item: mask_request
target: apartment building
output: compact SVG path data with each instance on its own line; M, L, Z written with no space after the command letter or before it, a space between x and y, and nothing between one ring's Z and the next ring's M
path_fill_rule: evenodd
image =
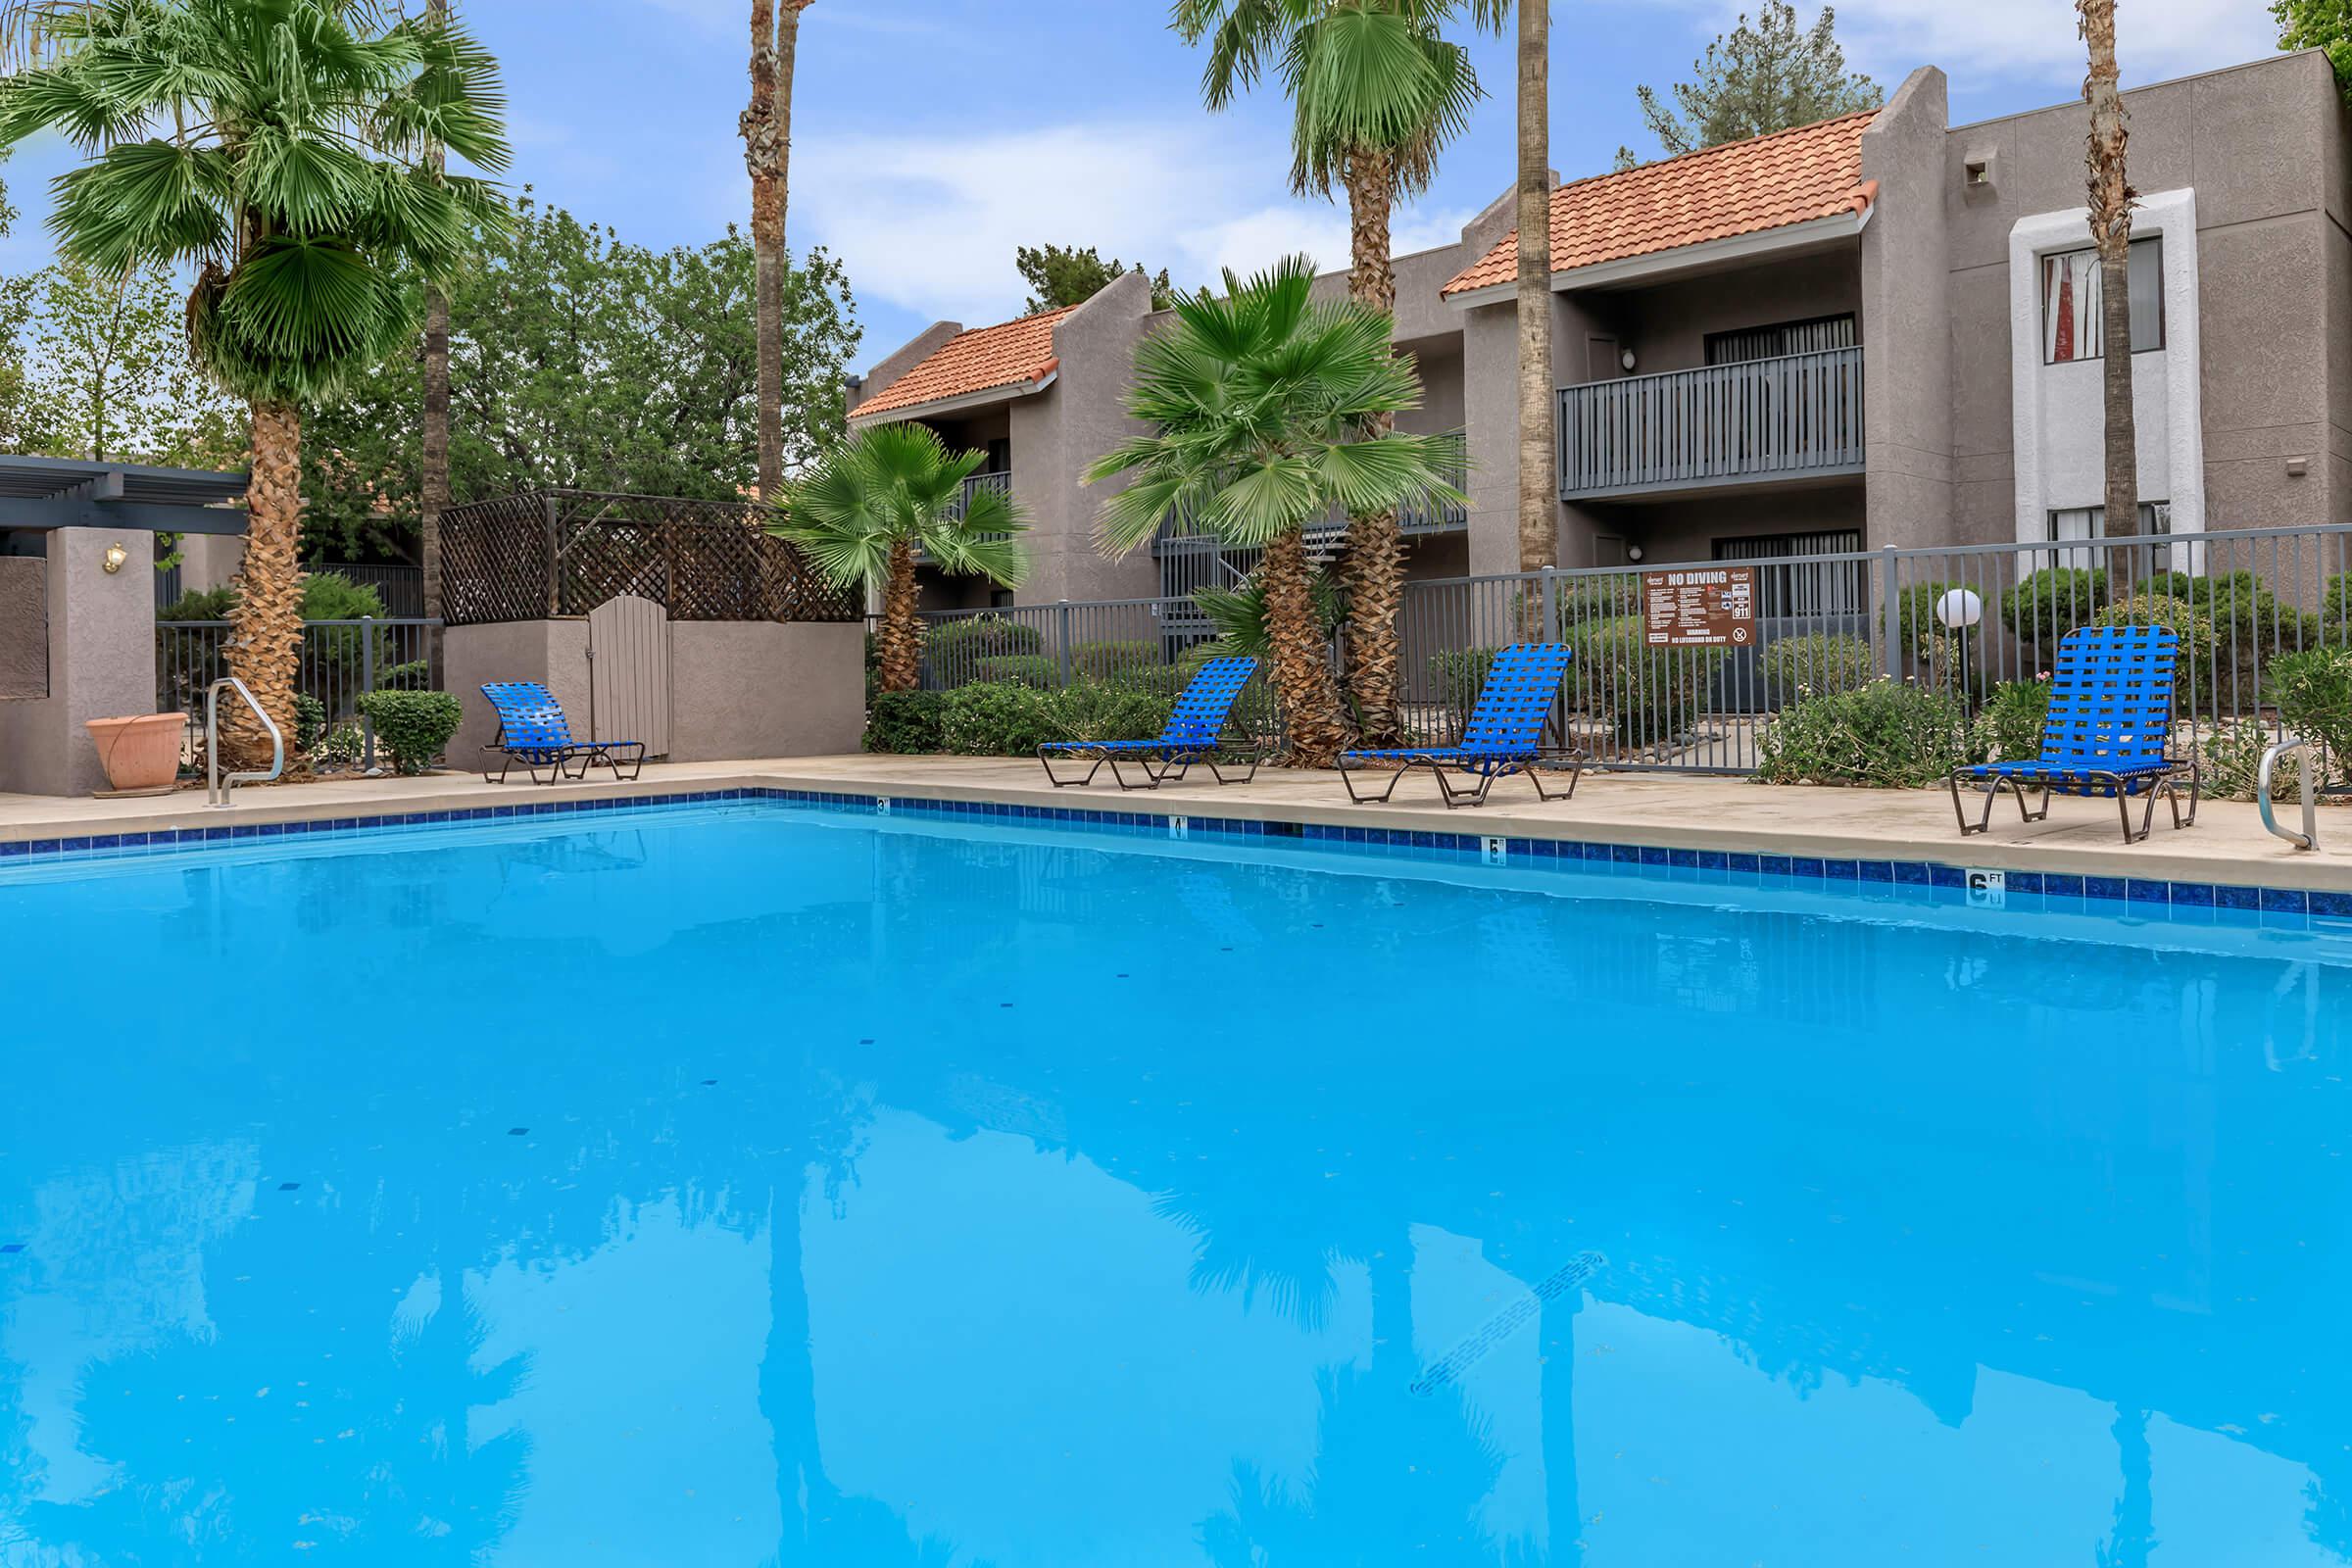
M2079 102L1955 127L1947 122L1945 76L1934 67L1914 71L1882 108L1555 187L1550 208L1561 564L1603 565L1905 546L2080 539L2103 532L2099 286L2082 199L2085 111ZM2135 224L2130 315L2143 531L2306 525L2352 516L2352 119L2326 57L2292 53L2128 92ZM1159 324L1143 278L1131 275L1078 307L973 330L942 321L892 355L852 390L852 425L916 418L991 458L973 483L1004 485L1033 513L1035 569L1018 603L1178 594L1243 566L1172 523L1150 553L1111 563L1097 553L1083 467L1129 429L1120 405L1135 345ZM1462 433L1470 506L1404 509L1416 577L1517 569L1515 238L1506 198L1468 224L1457 243L1397 259L1396 344L1417 359L1427 400L1408 427ZM936 609L990 603L985 587L940 579L926 588Z

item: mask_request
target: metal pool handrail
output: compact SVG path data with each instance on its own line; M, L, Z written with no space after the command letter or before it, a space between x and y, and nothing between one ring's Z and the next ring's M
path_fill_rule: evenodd
M2308 751L2312 743L2307 738L2288 735L2266 750L2261 760L2258 776L2257 801L2261 821L2270 833L2290 843L2299 851L2317 850L2317 791L2314 779L2313 758L2307 754L2300 775L2302 831L2298 833L2278 826L2274 815L2273 785L2276 767L2282 758L2299 751Z
M213 682L207 689L206 710L207 794L210 807L224 808L230 806L230 792L238 783L274 781L282 774L285 759L283 734L239 677L225 676ZM219 695L223 688L233 688L270 735L273 749L272 762L267 771L233 771L224 776L220 773Z

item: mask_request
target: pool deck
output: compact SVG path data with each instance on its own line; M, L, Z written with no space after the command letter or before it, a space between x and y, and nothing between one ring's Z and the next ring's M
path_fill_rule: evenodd
M2320 852L2302 853L2264 832L2252 805L2208 801L2194 827L2176 834L2162 806L2150 840L2126 847L2110 801L2060 800L2049 822L2022 825L2010 801L1998 803L1990 834L1960 839L1944 793L1769 787L1735 779L1637 774L1588 774L1573 801L1538 803L1525 780L1506 780L1486 808L1446 810L1425 776L1406 780L1391 807L1352 806L1331 773L1265 769L1251 783L1219 788L1202 773L1155 792L1119 792L1104 774L1092 788L1053 790L1034 761L987 759L843 757L649 765L637 783L485 784L478 775L447 773L418 778L351 779L241 789L227 811L207 808L201 788L159 798L120 801L0 795L0 842L478 808L494 804L764 788L1276 820L1455 833L1489 833L1662 848L1916 860L1969 866L2352 893L2352 809L2323 808ZM2295 808L2281 805L2281 824L2295 825Z

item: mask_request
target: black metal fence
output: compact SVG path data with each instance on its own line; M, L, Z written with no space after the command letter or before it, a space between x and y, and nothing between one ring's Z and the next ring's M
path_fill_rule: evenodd
M1740 775L1756 770L1763 732L1775 712L1805 697L1886 678L1931 684L1979 703L2003 682L2032 680L2048 671L2065 631L2104 621L2159 621L2182 632L2180 747L2203 747L2217 735L2278 730L2270 669L2275 659L2308 649L2352 647L2352 524L2301 529L2234 529L2125 539L1842 552L1410 582L1398 617L1405 719L1415 740L1436 745L1455 740L1494 650L1517 640L1565 640L1578 649L1562 710L1563 738L1614 767ZM923 687L937 691L992 680L1054 687L1120 675L1180 686L1211 631L1191 600L1162 598L926 613ZM1752 572L1753 621L1743 640L1728 646L1666 646L1652 640L1643 584L1652 572L1726 570Z
M321 729L316 737L287 737L290 745L307 738L314 765L324 770L374 768L377 762L373 725L356 706L361 694L388 687L439 690L443 674L434 658L434 621L414 617L306 621L299 657L296 691L318 702ZM159 710L177 710L190 715L193 730L201 731L207 688L229 672L227 650L233 634L230 621L160 622L156 626L157 697Z
M337 574L356 586L373 589L389 616L407 618L424 616L423 573L420 565L328 563L313 568L320 572Z

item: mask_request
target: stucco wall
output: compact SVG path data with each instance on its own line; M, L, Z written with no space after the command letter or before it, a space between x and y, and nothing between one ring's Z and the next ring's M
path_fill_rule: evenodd
M448 627L444 635L444 686L461 699L463 722L447 753L451 766L463 768L478 765L482 747L490 743L497 729L496 715L478 690L481 684L497 681L538 681L546 684L570 720L584 732L591 706L585 618L562 620L520 621Z
M686 761L834 755L858 752L863 721L862 626L847 623L676 622L670 625L673 747L670 760Z
M103 768L82 725L87 718L156 712L153 536L144 532L71 527L50 533L42 567L48 625L48 697L35 700L0 703L0 792L83 796L104 784ZM107 574L101 565L106 548L119 542L128 556L119 572Z
M1865 345L1864 433L1868 523L1864 542L1871 547L1938 545L1952 538L1951 314L1946 207L1938 188L1946 171L1946 80L1939 70L1924 68L1911 73L1862 136L1862 174L1880 185L1861 242L1862 339Z
M1017 593L1017 604L1152 596L1158 576L1148 546L1113 562L1096 549L1094 518L1102 499L1116 486L1085 486L1080 480L1094 460L1143 427L1123 412L1135 353L1152 317L1149 279L1132 271L1106 287L1054 326L1054 346L1060 368L1054 384L1043 393L1015 401L1010 410L1012 492L1033 514L1033 531L1025 538L1031 557L1030 576Z
M2297 525L2341 519L2352 493L2352 256L2346 256L2346 127L2341 94L2323 56L2305 51L2129 92L2132 180L2143 192L2194 192L2197 323L2203 341L2198 385L2206 518L2209 526ZM1971 542L2014 539L2021 511L2012 393L2010 238L2020 220L2082 206L2083 109L2072 103L1952 129L1947 139L1944 188L1951 293L1951 404L1957 484L1955 532ZM1990 161L1992 186L1971 191L1961 172L1971 158ZM2305 459L2306 477L2289 474L2294 459Z
M1706 338L1713 333L1836 315L1860 313L1861 287L1853 240L1847 239L1827 250L1787 260L1742 266L1736 270L1680 278L1640 289L1601 291L1580 294L1596 332L1637 353L1636 374L1656 373L1704 366ZM1608 377L1593 375L1590 356L1582 350L1562 357L1572 385Z

